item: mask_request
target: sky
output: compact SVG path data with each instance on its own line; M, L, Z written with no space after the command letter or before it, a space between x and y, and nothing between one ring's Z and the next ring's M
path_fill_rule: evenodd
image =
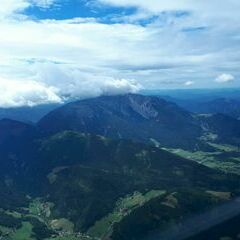
M136 93L143 89L227 88L236 88L240 86L240 0L234 0L111 0L1 0L0 21L0 107L34 106L39 104L54 103L60 103L73 99L117 94Z

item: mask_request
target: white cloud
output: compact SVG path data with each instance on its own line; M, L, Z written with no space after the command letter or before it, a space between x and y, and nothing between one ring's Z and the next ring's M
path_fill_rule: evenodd
M195 82L193 81L187 81L183 84L186 86L191 86L195 84Z
M133 80L121 79L118 79L114 80L109 80L104 83L102 88L104 96L105 95L110 95L122 94L131 93L136 93L140 90L142 89L141 85L137 83Z
M224 73L220 75L215 79L216 82L221 83L228 83L234 81L235 77L233 75Z
M164 11L191 10L199 6L199 3L195 3L195 7L192 0L181 0L175 1L155 0L147 0L149 1L141 0L98 0L98 2L109 5L125 7L136 7L147 10L147 11L155 13L163 12ZM200 1L203 2L205 1Z
M83 70L70 66L58 65L51 63L39 63L33 65L33 71L35 74L34 78L46 84L56 86L59 90L59 95L65 98L79 98L94 97L102 95L112 95L130 93L128 92L135 93L142 89L141 85L134 80L128 79L121 79L110 77L103 72L100 75L97 70L92 69L86 70L88 69Z
M0 86L1 84L0 93L0 106L6 108L11 107L30 106L34 106L40 104L54 103L58 103L62 102L61 98L57 95L57 89L53 87L47 86L38 82L33 81L29 81L6 79L0 78Z
M136 93L141 89L141 85L135 81L130 79L115 79L108 76L93 74L92 71L82 71L74 67L55 64L48 62L36 63L29 65L27 65L31 74L31 80L22 78L17 79L7 78L0 78L0 107L6 107L34 106L39 104L56 103L60 103L70 98L71 99L94 97L102 95L111 95L131 93Z
M220 3L215 0L198 2L191 0L182 0L169 2L161 0L151 0L147 1L137 0L104 0L105 3L126 6L137 6L138 10L136 14L124 17L124 23L111 24L98 22L98 19L88 18L81 18L62 20L41 20L37 21L27 18L16 18L16 14L20 12L25 8L31 5L43 7L48 7L61 1L25 0L2 0L0 12L0 78L7 79L18 79L18 85L20 89L20 82L24 87L26 80L38 84L41 89L49 89L60 99L67 97L79 97L98 96L102 94L113 94L129 92L135 92L141 88L175 88L193 85L194 78L194 87L205 87L214 86L214 83L209 81L218 72L231 72L236 78L239 74L239 57L240 49L239 45L240 25L238 18L240 11L239 7L240 2L235 0ZM137 24L139 19L147 19L153 15L159 16L154 20L144 25ZM29 100L28 94L8 90L10 96L21 96ZM188 15L180 17L170 11L181 11L189 11ZM48 101L48 93L43 101ZM2 84L8 84L6 79ZM118 22L118 16L114 17ZM6 89L11 89L8 85ZM24 104L29 104L28 100Z
M149 1L143 0L95 0L101 3L114 6L129 7L136 7L147 11L156 14L160 12L173 11L188 11L195 12L209 15L220 15L224 16L229 15L229 16L239 10L240 4L238 0L231 0L227 1L223 0L211 0L213 1L205 0L198 1L192 0L180 0L176 1L156 0L147 0Z
M2 19L6 17L10 16L30 6L30 3L26 0L3 0L1 1L0 14L0 19Z

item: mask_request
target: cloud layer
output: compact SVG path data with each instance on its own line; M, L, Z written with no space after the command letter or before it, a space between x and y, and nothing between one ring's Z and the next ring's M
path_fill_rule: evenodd
M67 98L76 98L96 96L104 94L116 94L130 92L136 92L142 88L155 88L216 87L222 82L232 82L231 86L239 87L240 39L240 24L238 19L240 14L240 4L238 0L222 1L205 1L182 0L170 2L163 0L99 0L91 1L91 7L96 7L99 12L103 8L122 7L126 9L133 6L135 10L130 14L111 14L101 17L91 18L78 16L78 18L57 20L53 19L36 20L24 14L24 9L34 7L51 11L56 4L61 7L61 0L3 0L2 7L0 11L0 73L1 85L4 85L5 93L0 100L0 106L32 105L40 103L63 101ZM28 86L25 92L23 86Z

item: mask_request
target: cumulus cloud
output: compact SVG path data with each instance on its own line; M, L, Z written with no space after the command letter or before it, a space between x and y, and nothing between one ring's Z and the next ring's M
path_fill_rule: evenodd
M194 85L195 82L193 81L187 81L183 84L186 86L189 86Z
M224 73L220 75L214 80L218 83L228 83L234 81L235 77L233 75Z
M10 16L28 7L31 4L28 1L24 0L2 0L1 2L0 15L0 19L2 19L6 17Z
M33 106L41 104L56 103L61 103L67 100L72 99L95 97L102 95L113 95L130 93L136 93L141 89L141 85L134 80L128 79L115 79L111 77L96 74L95 75L90 72L84 71L68 66L56 65L57 64L46 62L48 63L38 63L30 65L29 69L32 73L31 80L22 78L18 79L0 78L0 107L6 108L10 107Z
M142 89L142 86L134 81L135 80L117 79L113 81L112 80L108 81L106 81L103 85L103 94L106 95L112 95L130 93L135 93Z
M6 79L0 78L0 86L1 84L0 93L0 106L6 108L11 107L30 106L34 106L40 104L57 103L61 103L62 99L57 95L58 90L56 88L42 84L38 82L33 81L29 81Z
M111 95L131 93L135 93L142 89L142 86L136 81L132 79L120 79L111 77L107 75L103 72L99 73L99 70L89 69L78 69L77 67L67 66L51 63L38 63L33 65L32 70L34 74L34 78L48 85L56 86L59 90L59 95L66 99L83 98L90 97L94 97L102 95Z

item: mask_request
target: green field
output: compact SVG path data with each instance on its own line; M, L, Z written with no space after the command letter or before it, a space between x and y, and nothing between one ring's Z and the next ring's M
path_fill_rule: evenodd
M34 239L36 238L32 237L32 231L33 225L32 227L31 223L27 222L23 222L22 225L22 227L14 232L14 233L10 235L10 239L19 240L23 240Z
M12 211L0 209L0 219L3 225L0 224L0 237L5 237L2 239L7 240L58 240L91 240L92 238L83 234L79 233L74 233L73 229L75 225L67 219L62 218L60 219L52 219L51 214L51 209L54 205L49 202L44 202L41 198L37 198L30 201L29 207L21 209L19 211ZM21 212L24 211L24 213Z
M141 206L142 206L150 200L165 194L166 192L167 191L156 190L152 190L148 192L144 194L143 194L139 192L135 192L132 194L118 200L114 209L112 213L108 214L107 216L96 222L94 226L90 228L88 232L90 236L101 238L111 233L113 225L116 223L121 221L124 217L128 215L135 209Z
M215 150L210 152L198 151L189 151L181 149L168 149L164 148L164 149L169 151L184 158L195 161L208 167L220 170L226 173L230 173L239 174L240 176L240 148L236 146L223 144L209 143L208 144Z

